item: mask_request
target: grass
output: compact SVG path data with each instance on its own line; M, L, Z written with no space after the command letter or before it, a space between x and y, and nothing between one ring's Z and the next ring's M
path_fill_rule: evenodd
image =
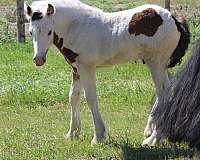
M146 66L138 62L115 66L107 69L99 69L97 75L97 87L99 98L101 112L109 130L109 139L106 144L92 147L90 144L92 137L92 119L84 98L82 98L81 103L82 130L80 139L71 142L64 139L64 135L69 128L70 114L70 110L68 102L68 94L71 77L70 68L67 64L62 56L57 50L53 48L49 51L46 66L39 68L35 67L32 63L33 50L30 37L25 44L17 44L15 40L13 32L5 32L3 27L0 37L0 113L1 120L0 123L0 159L131 159L140 160L173 159L189 159L192 153L187 147L187 145L180 145L173 147L166 143L152 148L140 146L143 139L143 130L145 126L149 112L151 100L154 94L154 88L151 76ZM110 11L129 8L145 3L144 1L112 0L114 1L103 0L99 1L91 0L85 0L85 2ZM190 51L195 41L200 35L200 28L198 25L198 19L194 19L190 21L190 25L193 35ZM0 1L1 6L6 1ZM8 4L13 4L10 0ZM161 3L160 0L155 2ZM187 4L191 3L187 0Z
M1 47L1 51L0 78L0 107L2 119L0 123L0 135L1 139L0 143L1 153L3 157L11 156L28 158L26 152L35 157L40 157L45 156L47 151L47 159L52 158L51 156L62 155L68 158L76 156L81 157L101 156L107 157L117 154L118 150L116 147L110 147L111 143L102 147L90 147L90 141L92 137L92 125L89 110L84 100L82 100L82 104L81 111L83 123L83 130L81 140L76 142L67 142L62 135L67 131L70 117L70 110L68 106L68 98L67 93L69 89L70 81L70 69L67 65L62 56L55 54L53 49L48 55L48 61L46 66L39 69L34 66L31 62L32 56L32 47L30 43L23 45L19 45L12 42ZM130 141L137 141L138 145L142 137L142 131L146 122L142 120L147 118L148 112L148 100L152 98L153 90L150 74L146 71L145 66L138 64L128 64L124 66L117 66L109 70L98 72L98 89L99 93L101 110L110 130L110 141L120 142L129 137ZM139 82L145 79L144 83ZM141 123L135 123L139 120Z
M7 6L15 4L16 1L14 0L1 0L0 2L0 6Z
M149 103L154 93L153 85L150 74L145 65L138 63L132 63L124 65L119 65L107 70L99 70L97 76L98 82L97 86L100 101L101 111L109 129L109 141L104 145L93 147L90 144L92 136L92 122L89 110L83 98L81 105L82 126L82 132L80 140L70 142L64 139L64 135L68 129L70 117L70 109L68 106L68 98L67 93L69 89L71 76L69 67L66 63L61 55L55 53L55 49L51 49L48 55L48 60L46 65L41 68L37 68L31 63L32 59L32 47L29 42L23 45L17 44L11 41L0 48L1 55L0 72L0 114L1 118L0 125L0 158L4 159L72 159L115 158L120 159L124 158L127 159L135 157L141 159L151 156L151 157L166 156L172 157L177 156L190 156L191 154L187 148L177 148L175 152L171 147L162 146L158 148L144 148L140 145L143 138L143 129L145 125L149 110Z

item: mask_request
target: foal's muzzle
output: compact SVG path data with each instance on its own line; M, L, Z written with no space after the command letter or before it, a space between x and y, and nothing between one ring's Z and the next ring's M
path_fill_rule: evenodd
M35 57L34 56L33 61L36 65L36 66L40 66L44 65L45 61L46 63L46 58L42 57Z

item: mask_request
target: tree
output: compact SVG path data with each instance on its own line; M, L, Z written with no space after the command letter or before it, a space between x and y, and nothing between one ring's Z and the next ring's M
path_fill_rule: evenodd
M165 0L165 8L169 10L170 12L170 0Z
M17 14L16 18L17 24L17 38L18 42L22 43L25 42L25 25L24 10L24 0L16 0L17 10Z

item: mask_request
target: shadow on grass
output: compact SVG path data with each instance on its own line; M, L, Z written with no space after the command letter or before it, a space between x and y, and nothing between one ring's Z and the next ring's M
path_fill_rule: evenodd
M192 150L182 146L177 147L170 147L169 144L166 148L166 146L152 147L145 147L135 144L124 143L122 144L115 144L121 151L120 155L121 159L126 160L167 160L176 159L187 160L192 158L193 152Z

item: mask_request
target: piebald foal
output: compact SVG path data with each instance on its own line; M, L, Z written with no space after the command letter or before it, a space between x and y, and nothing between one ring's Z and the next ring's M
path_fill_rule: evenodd
M58 48L68 62L72 66L73 76L70 92L71 116L70 128L67 135L68 139L72 139L79 136L81 127L80 116L80 92L83 86L86 99L89 107L92 113L94 125L94 136L92 142L94 144L104 142L107 134L105 125L98 108L98 103L96 91L96 67L107 66L123 63L133 60L141 59L146 63L150 70L154 81L158 98L162 94L163 86L162 85L164 81L169 81L168 77L167 68L175 66L180 60L184 54L189 42L188 37L189 32L186 23L181 19L176 19L164 8L154 5L144 5L133 9L111 13L106 13L99 9L87 5L77 0L47 0L45 1L36 1L31 6L27 5L25 7L26 15L30 22L29 30L32 35L35 54L33 59L35 64L38 66L44 65L48 48L53 44ZM154 126L150 116L145 132L146 137L150 136L155 126ZM157 135L152 139L146 139L144 143L151 144L156 142Z

